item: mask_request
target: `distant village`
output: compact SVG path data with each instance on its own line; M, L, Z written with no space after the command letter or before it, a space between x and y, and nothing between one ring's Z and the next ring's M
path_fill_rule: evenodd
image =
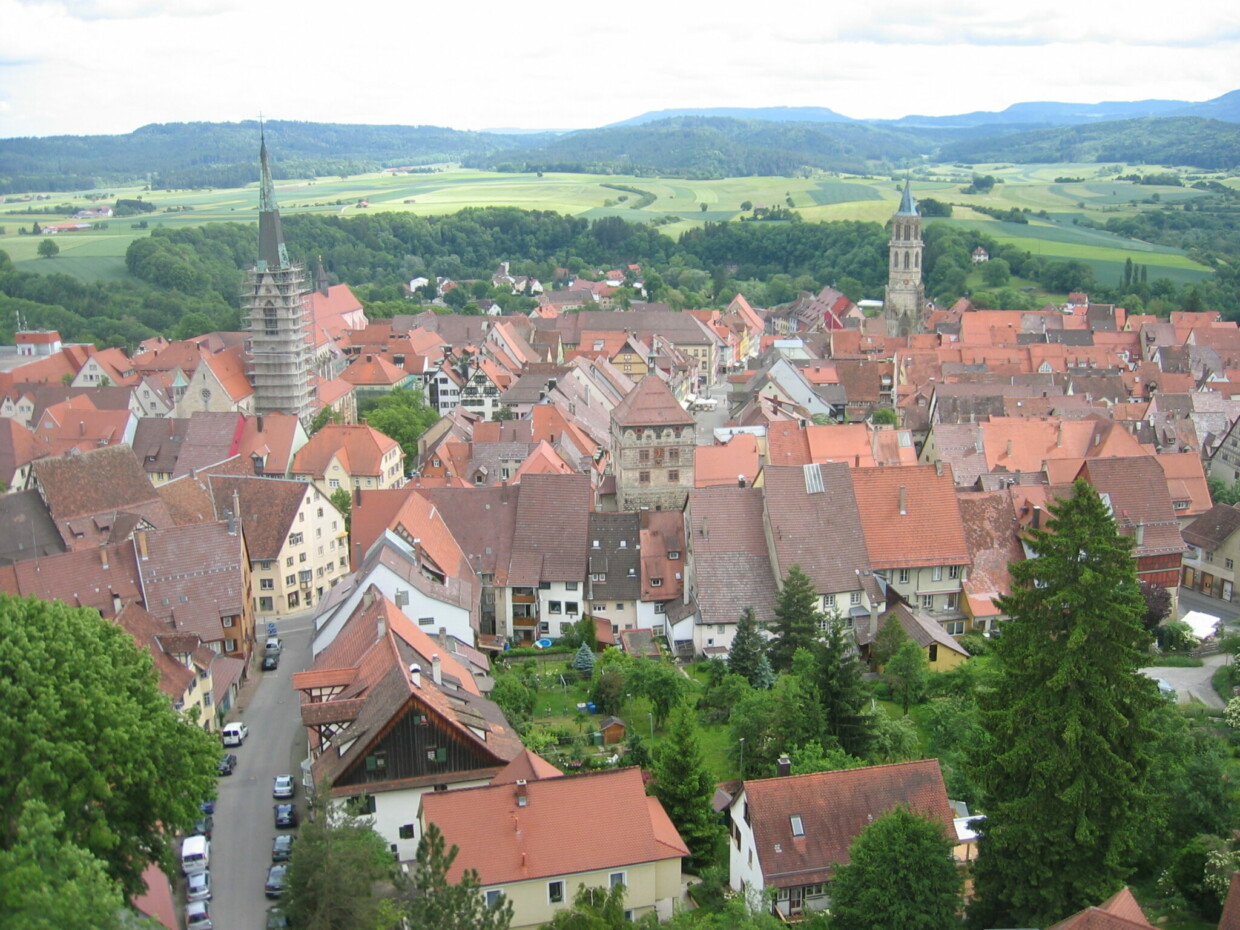
M401 861L412 860L427 823L437 823L487 889L515 902L514 928L545 923L580 881L624 881L633 913L670 916L687 847L634 768L569 776L527 748L491 698L492 663L507 650L555 640L591 621L598 647L686 662L727 655L744 610L770 624L783 580L794 565L810 578L823 613L842 619L863 659L892 617L938 671L969 658L961 637L1001 630L1011 564L1027 557L1022 538L1079 479L1096 489L1132 545L1138 578L1178 596L1182 587L1230 605L1240 550L1240 510L1212 502L1207 480L1240 481L1240 329L1211 312L1139 317L1080 293L1032 313L929 304L922 289L920 217L907 187L892 226L890 284L883 305L857 305L833 287L769 309L736 297L726 309L676 312L656 303L612 304L616 289L643 276L635 264L554 289L497 268L493 279L539 300L529 316L424 312L371 322L351 289L289 261L264 154L259 256L243 290L245 330L141 343L134 352L64 342L56 331L21 331L0 353L0 590L99 610L152 653L167 698L213 732L228 719L261 651L264 624L309 612L314 622L313 665L292 675L308 749L306 777L343 799L366 794L376 826ZM721 785L733 888L775 889L775 909L792 918L824 899L832 868L867 821L899 802L944 821L962 863L973 855L967 813L949 801L937 760ZM359 418L359 408L400 388L420 392L440 419L416 440L416 455ZM573 820L609 823L588 854L556 837ZM840 803L803 811L793 782L816 778ZM411 280L442 297L460 282ZM769 838L790 831L783 857L770 853ZM793 843L813 830L837 839Z

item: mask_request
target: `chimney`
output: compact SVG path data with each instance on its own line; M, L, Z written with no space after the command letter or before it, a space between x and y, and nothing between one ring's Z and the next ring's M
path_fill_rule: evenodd
M518 807L526 807L528 804L527 780L523 779L518 779L515 784L516 786L516 799Z
M879 632L879 608L876 600L871 600L869 615L869 633L871 644L875 641Z
M941 460L935 462L936 477L943 477L943 464Z
M366 588L363 594L362 603L364 609L368 609L374 602L374 586Z
M118 615L123 609L123 603L121 597L113 591L111 595L114 615Z
M1063 431L1063 425L1062 421L1058 424L1056 443L1056 447L1062 447Z
M899 491L899 515L903 516L907 514L907 488L904 486L900 486Z
M377 620L376 627L377 633L376 640L380 640L384 638L387 630L385 617L381 613Z
M742 474L738 476L738 487L742 488L746 487L746 477Z
M258 414L256 418L257 432L261 434L263 431L264 423L264 419L262 414Z
M239 492L234 487L233 494L233 508L231 518L229 522L228 532L232 535L236 535L236 521L240 516Z
M432 662L432 679L435 685L442 686L442 670L440 654L436 653L431 656Z
M1041 507L1036 505L1033 509L1032 518L1032 528L1036 530L1040 528L1041 514Z
M1139 523L1135 525L1135 545L1138 547L1143 546L1144 538L1144 524Z
M361 488L355 485L353 493L353 508L360 508L362 503L361 498Z
M421 688L421 667L415 663L409 666L409 672L410 680L414 687Z
M137 542L139 555L141 561L145 561L149 559L148 543L146 530L135 530L134 535Z
M99 548L102 569L107 570L109 567L109 558L106 544L102 544Z
M446 627L440 627L438 633L438 641L442 649L447 650L448 645L448 641Z
M785 752L777 759L777 773L779 777L789 776L791 772L791 759Z

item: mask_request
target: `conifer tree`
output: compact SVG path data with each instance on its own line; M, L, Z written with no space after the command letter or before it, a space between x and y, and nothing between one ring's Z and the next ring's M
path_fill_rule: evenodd
M766 645L758 629L753 607L746 607L739 620L727 661L729 670L746 678L751 686L757 688L768 688L773 682L773 674L766 652Z
M1154 683L1136 672L1146 661L1150 636L1141 623L1145 605L1138 586L1130 539L1120 535L1107 507L1088 484L1077 480L1071 498L1050 508L1052 516L1045 529L1032 531L1026 539L1036 557L1012 565L1013 591L998 604L1011 618L993 649L997 670L994 686L979 693L984 738L974 753L972 775L984 794L985 823L975 867L976 897L968 918L974 927L1048 925L1114 894L1129 876L1136 858L1141 825L1149 808L1146 784L1157 736L1150 722L1159 700Z
M680 702L672 712L665 735L658 745L654 768L655 781L653 791L690 850L690 862L696 866L709 864L713 857L715 844L721 832L721 826L712 809L714 783L702 752L694 711L686 702Z
M772 667L777 671L784 671L791 667L792 658L798 648L810 649L818 639L820 622L822 617L818 609L818 596L811 581L797 564L793 564L784 579L776 604L772 626L773 640L770 645L769 654Z
M827 617L820 640L813 646L814 668L807 676L813 681L823 712L825 730L845 751L854 756L866 757L873 735L873 718L868 712L870 689L863 677L865 668L857 652L854 635L837 613Z

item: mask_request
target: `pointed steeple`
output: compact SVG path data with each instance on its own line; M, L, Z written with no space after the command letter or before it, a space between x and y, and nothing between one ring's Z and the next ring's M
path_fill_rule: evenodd
M275 198L274 185L270 171L264 133L260 123L260 175L259 260L260 270L287 269L290 265L284 240L280 216Z
M316 270L315 281L315 288L321 295L325 297L329 296L330 284L321 256L319 256Z
M913 216L918 215L917 204L911 193L910 186L910 181L906 178L901 200L899 208L896 215L909 216Z

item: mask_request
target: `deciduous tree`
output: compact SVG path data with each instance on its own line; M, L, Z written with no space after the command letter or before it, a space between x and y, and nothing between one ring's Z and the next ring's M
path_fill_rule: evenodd
M958 913L963 880L951 857L952 841L947 837L944 824L897 806L866 827L849 848L849 862L837 868L831 888L833 928L840 930L949 930L959 927Z
M152 860L171 867L172 833L189 828L200 815L198 802L215 794L219 740L180 716L159 688L151 657L124 630L88 609L2 595L0 603L0 775L0 849L14 850L22 810L35 798L46 805L57 840L81 848L104 863L108 873L129 895L142 891L142 871Z
M994 685L979 696L984 739L974 755L973 775L984 795L987 817L976 864L976 896L969 921L976 927L1045 925L1110 896L1126 881L1138 854L1138 835L1149 804L1147 784L1156 738L1150 716L1160 702L1154 683L1136 672L1148 659L1149 634L1141 620L1146 606L1139 589L1129 538L1120 535L1108 509L1088 483L1076 481L1071 498L1053 506L1047 528L1031 531L1025 540L1035 557L1012 565L1012 594L1000 601L1000 609L1011 617L992 650L997 669Z

